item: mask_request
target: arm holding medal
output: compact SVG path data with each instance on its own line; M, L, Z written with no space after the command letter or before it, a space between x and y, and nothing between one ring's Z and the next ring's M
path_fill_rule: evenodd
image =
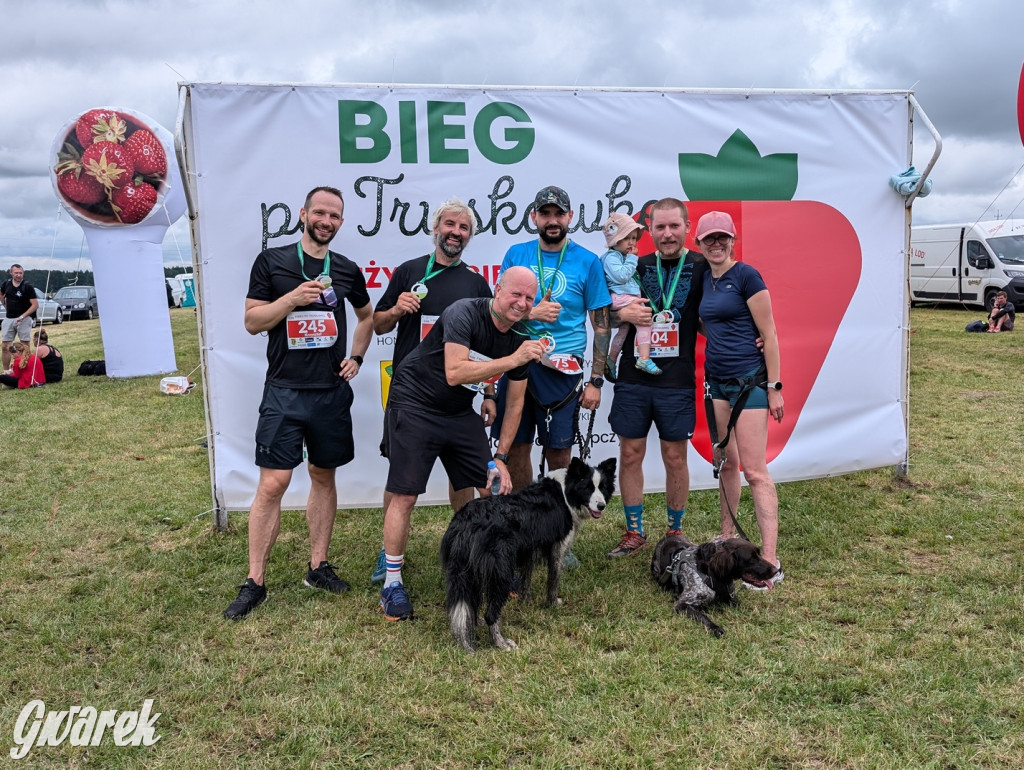
M368 303L362 307L353 309L357 318L357 323L352 335L352 345L349 357L343 360L339 368L339 376L346 380L350 380L360 371L363 359L372 338L373 330L373 318L372 305Z
M388 310L373 313L373 331L377 334L384 334L393 330L404 315L417 313L420 309L420 298L410 290L399 295L394 306Z
M533 361L539 361L545 350L544 342L538 340L526 339L511 355L489 361L471 361L469 347L453 342L445 342L445 374L448 384L452 386L482 382Z
M291 291L271 302L247 298L245 302L244 323L246 330L253 335L268 331L283 321L294 309L318 302L324 287L319 281L310 280L301 284Z

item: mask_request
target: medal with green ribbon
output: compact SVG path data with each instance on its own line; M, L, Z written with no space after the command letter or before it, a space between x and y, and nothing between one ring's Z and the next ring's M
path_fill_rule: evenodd
M448 267L455 267L460 263L460 259L456 259L448 266L443 265L435 270L436 250L430 254L424 275L420 280L411 287L410 291L421 300L428 296L429 290L426 284L429 280L438 275Z

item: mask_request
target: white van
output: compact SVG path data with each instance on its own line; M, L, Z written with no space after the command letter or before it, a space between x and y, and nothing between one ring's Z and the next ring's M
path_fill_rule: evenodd
M1017 219L966 224L913 226L911 236L910 289L912 302L949 303L979 306L991 309L995 293L1002 289L1007 292L1009 300L1019 307L1024 307L1024 219Z

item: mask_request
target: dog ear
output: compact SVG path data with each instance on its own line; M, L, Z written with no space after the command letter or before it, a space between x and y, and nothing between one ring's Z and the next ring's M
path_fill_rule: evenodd
M598 466L599 470L610 477L614 477L617 467L617 459L613 457L601 462Z
M714 543L715 549L713 553L708 560L708 571L711 576L722 580L728 580L735 570L736 564L732 548L725 547L723 543Z

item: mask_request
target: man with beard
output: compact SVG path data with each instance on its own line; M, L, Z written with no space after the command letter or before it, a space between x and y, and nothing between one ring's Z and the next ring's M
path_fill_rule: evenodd
M538 360L544 351L542 343L532 339L518 324L533 308L538 284L531 270L514 266L501 275L493 300L484 298L461 299L445 309L420 345L404 360L391 384L386 430L390 464L386 488L392 495L385 514L383 534L386 574L380 604L388 621L406 620L414 616L402 575L404 555L410 532L412 507L424 490L435 461L440 458L455 488L481 488L481 495L491 494L485 487L491 451L484 426L472 408L475 390L470 387L508 373L506 426L499 435L496 460L509 451L523 405L530 362ZM502 495L512 490L512 482L504 462L499 462Z
M630 324L621 359L608 422L618 436L620 445L619 484L628 528L617 546L607 554L612 558L630 555L648 544L643 522L644 481L643 464L647 446L647 437L653 423L658 430L666 478L667 530L679 535L689 492L687 444L695 428L695 347L703 277L708 265L700 253L686 250L685 241L690 225L684 202L666 197L653 205L648 229L657 251L638 259L637 272L644 298L616 311L614 320ZM663 372L658 377L636 369L634 339L636 325L651 324L654 313L660 316L658 329L661 342L652 342L651 354Z
M318 186L308 194L299 215L304 231L299 243L264 250L253 263L245 306L244 326L251 335L267 333L268 369L256 432L256 463L261 472L249 518L249 574L238 595L224 612L226 619L239 620L266 600L265 571L271 549L280 530L281 502L295 467L302 463L304 443L308 454L307 468L312 483L306 509L311 557L303 584L334 593L346 591L350 586L336 575L327 557L337 506L336 469L353 460L354 450L350 409L354 400L349 382L358 372L372 336L372 312L362 272L351 260L327 247L342 225L344 204L339 189ZM346 356L347 339L345 299L351 304L358 320L352 336L352 354Z
M416 347L429 331L444 309L460 299L478 297L489 298L493 295L485 279L461 260L462 254L475 232L476 221L472 210L458 199L452 199L440 205L434 212L431 226L434 249L431 253L408 261L396 268L383 295L374 309L373 326L375 334L386 334L397 327L392 364L392 379L396 375L400 364ZM449 482L449 499L454 512L474 497L475 488L455 490ZM485 427L493 422L495 411L493 385L480 407ZM385 553L382 547L371 581L382 582L385 576ZM385 490L382 510L388 510L391 495ZM382 441L381 454L387 457L386 442Z
M541 362L531 364L529 378L530 384L517 434L507 460L514 487L521 488L532 480L531 449L536 432L549 470L568 467L576 433L579 408L596 409L600 404L606 358L611 334L609 312L611 301L599 256L568 239L568 228L573 216L568 194L562 188L547 186L537 193L530 216L539 236L537 240L514 245L507 251L502 264L502 272L515 265L528 267L538 278L537 303L524 326L532 337L544 341L547 351ZM587 338L586 318L589 314L593 332L591 376L584 387L583 362ZM499 384L498 417L492 429L492 437L501 430L504 411L504 384Z

